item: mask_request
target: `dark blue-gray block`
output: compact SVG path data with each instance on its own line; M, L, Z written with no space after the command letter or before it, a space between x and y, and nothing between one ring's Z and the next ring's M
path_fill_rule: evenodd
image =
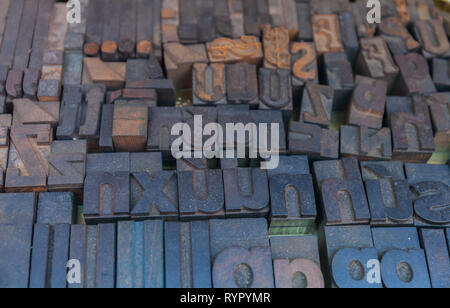
M427 261L431 282L433 288L450 288L450 264L449 253L444 229L421 229L420 233L423 247L425 250Z
M72 224L75 220L76 207L74 200L74 194L70 192L45 192L39 194L39 198L37 216L37 224L48 224L52 225L59 224Z
M284 174L293 175L301 175L310 174L310 169L308 160L308 156L297 155L299 156L280 156L279 160L279 164L278 168L269 170L267 171L270 178L276 175Z
M375 248L376 248L380 257L390 250L395 249L403 250L412 249L421 249L418 233L416 228L413 227L409 228L372 228L372 234Z

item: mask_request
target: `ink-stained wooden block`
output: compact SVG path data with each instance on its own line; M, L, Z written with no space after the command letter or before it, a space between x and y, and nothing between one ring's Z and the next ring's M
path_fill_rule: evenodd
M398 95L409 96L415 94L423 94L436 92L436 88L430 75L429 66L426 59L422 56L416 53L411 53L404 55L396 55L395 60L400 69L400 73L396 89L394 93Z
M385 39L390 49L393 54L404 54L415 51L420 50L421 44L417 41L415 39L402 22L401 18L395 16L393 17L384 18L379 26L380 33Z
M392 157L392 148L391 129L387 128L376 129L372 129L365 126L358 127L352 126L347 126L343 125L340 129L341 143L340 152L342 156L351 156L359 158L357 159L376 160L390 160Z
M147 151L158 152L162 152L164 157L169 157L171 151L171 147L175 137L171 135L171 130L173 126L177 123L182 123L182 114L181 109L173 107L151 107L149 113L148 136L147 147Z
M291 66L290 43L290 38L288 29L284 27L273 27L270 25L265 25L263 33L264 57L264 68L273 69L285 69L290 70Z
M420 232L421 239L425 250L432 288L449 288L450 284L450 262L449 253L446 241L445 229L438 229L434 230L430 229L421 229Z
M39 194L39 200L37 210L36 223L39 224L50 225L54 226L60 224L71 224L75 222L76 214L75 215L76 210L74 194L70 192L43 192Z
M18 1L10 1L9 6L9 10L7 7L6 10L8 11L7 16L5 23L4 28L3 42L0 51L0 58L1 64L12 68L14 59L16 45L18 40L18 36L20 29L21 17L25 2L24 0L20 0Z
M23 85L24 72L20 70L9 70L7 78L5 88L7 94L13 98L18 98L22 97L23 93L22 83Z
M102 42L103 27L103 23L105 19L105 4L104 0L99 0L97 1L89 1L86 14L87 14L86 35L84 49L84 53L88 56L94 57L99 53ZM119 23L121 21L116 21Z
M209 61L212 63L222 63L231 64L241 62L246 62L250 64L254 64L259 65L264 57L263 52L262 45L258 37L254 36L243 36L238 39L223 38L219 38L211 42L206 44Z
M60 80L48 80L42 79L39 81L39 85L37 95L39 101L42 102L60 101L61 91L61 84Z
M288 32L291 39L296 39L298 34L299 28L296 3L295 0L283 0L279 1L269 0L268 3L269 9L269 13L272 18L272 25L279 27L281 26L287 28Z
M59 101L49 102L38 102L30 100L31 99L17 99L13 100L14 111L13 116L13 125L36 124L49 124L54 127L58 124L59 119L60 105Z
M296 5L298 24L298 30L297 41L305 41L309 42L313 41L313 31L311 21L311 6L309 1L296 1Z
M83 50L84 44L84 40L85 38L83 33L69 32L67 32L65 40L65 44L64 47L65 51L73 51L82 52Z
M176 100L176 96L174 82L172 79L149 79L145 80L140 80L127 82L126 88L133 89L137 89L150 91L151 90L156 91L157 97L157 105L159 106L166 107L175 106Z
M65 38L68 28L67 9L66 4L62 3L52 3L53 7L52 15L51 15L48 33L47 44L46 48L43 52L52 51L64 51L64 46ZM100 19L101 14L100 10L95 14L98 14Z
M367 20L367 15L366 10L367 2L363 1L357 1L351 3L351 9L355 23L356 30L359 37L372 37L375 35L377 27L375 24L370 24Z
M286 125L290 120L289 113L283 115L282 110L253 110L250 112L251 116L251 121L261 130L267 127L267 136L261 137L266 139L265 143L260 140L259 147L259 156L264 159L269 159L271 155L285 154L288 150L286 140L287 140L286 133Z
M141 58L147 58L150 56L152 49L152 44L154 33L154 24L157 22L154 20L155 14L153 14L153 10L157 10L156 3L157 1L150 1L138 0L136 6L137 4L137 14L136 37L136 51L137 55Z
M4 176L7 169L10 143L9 131L12 124L12 120L11 115L7 114L2 114L0 117L0 168L1 172L0 177L0 188L3 189L4 185Z
M69 284L69 288L114 288L116 280L116 224L100 224L96 226L76 225L71 225L70 259L80 261L81 267L81 283L77 283Z
M208 136L204 136L203 132L208 124L217 123L218 116L217 115L218 112L216 108L212 108L207 106L203 107L194 106L192 107L184 107L181 109L182 115L182 122L186 124L190 127L191 131L191 137L190 141L184 134L183 141L188 142L192 147L192 152L198 152L203 153L203 144L207 142L212 137ZM199 121L198 117L202 116L201 123L196 121ZM199 130L201 126L202 131ZM210 167L214 169L214 166Z
M271 208L271 221L306 221L314 223L317 217L317 210L315 201L315 197L312 178L310 174L298 175L280 174L271 177L270 182Z
M371 230L369 226L325 226L322 240L325 244L327 263L327 274L325 275L328 279L328 286L343 288L382 288L381 282L377 283L369 283L368 279L360 278L365 276L365 270L364 265L367 265L369 260L377 260L378 258L376 249L374 247Z
M265 287L270 288L274 288L273 275L273 268L268 236L267 229L268 228L266 220L261 218L251 218L247 219L210 220L210 243L212 266L212 279L214 288L242 287L253 288Z
M408 180L411 185L417 184L423 182L442 182L448 185L450 184L450 178L449 180L450 172L450 167L447 165L432 165L411 163L407 163L405 166L406 175Z
M311 10L316 14L326 14L337 13L347 11L351 10L350 9L350 1L348 0L319 0L311 3Z
M427 162L431 156L435 149L432 124L428 107L419 95L412 98L388 97L387 102L387 114L392 132L393 144L393 159L408 162Z
M134 219L152 219L177 220L179 216L178 187L176 171L156 171L151 173L147 172L136 172L138 171L132 173L131 182L131 217Z
M102 152L113 152L112 130L113 126L113 121L114 105L104 104L102 107L102 115L100 127L99 142L99 147Z
M1 277L8 277L8 279L0 279L0 286L3 288L27 288L29 279L29 271L31 256L31 252L33 233L33 227L35 215L36 198L36 194L32 193L24 194L0 194L0 271Z
M102 153L98 154L87 154L86 172L89 173L107 172L109 173L126 172L130 172L131 166L130 153Z
M196 63L193 67L193 104L196 105L226 104L226 79L225 64L215 63L217 64Z
M318 185L321 198L323 213L324 211L326 225L343 225L368 223L371 217L358 162L356 158L343 158L342 160L336 161L323 161L314 163L314 173L316 181Z
M434 140L437 151L450 151L450 93L436 93L434 94L422 96L429 107L432 122L434 131Z
M359 44L358 36L356 30L356 24L351 11L339 12L339 20L341 37L344 48L346 54L348 59L353 67L356 62L359 50L360 49Z
M383 228L372 230L375 246L381 259L381 275L385 288L430 288L431 286L424 252L420 247L419 237L415 228Z
M269 12L269 5L267 0L260 1L254 0L242 0L243 4L244 20L244 31L246 35L261 36L263 25L268 24L272 24L272 17Z
M102 84L106 86L108 90L114 90L123 88L125 83L126 63L114 62L103 62L97 58L89 58L85 57L83 67L83 84L89 84L93 83L98 84Z
M231 29L232 37L234 38L238 38L244 35L245 34L244 29L244 14L243 1L241 0L231 0L227 1L227 3L228 8L227 9L228 16L230 20L231 24Z
M329 52L344 52L344 44L343 46L340 30L339 19L338 15L332 14L317 14L312 17L312 22L314 41L318 55L320 56L324 53Z
M130 178L128 172L118 172L114 173L100 172L88 172L85 180L84 193L84 204L83 211L84 217L87 223L92 223L116 221L120 219L124 219L129 218L130 212Z
M443 22L440 20L421 20L414 23L414 31L415 35L422 46L422 53L428 60L437 57L446 58L450 58L450 43L444 28Z
M210 229L208 221L201 221L197 222L165 222L165 266L166 270L165 277L165 284L166 288L211 288L211 273L210 240Z
M331 115L333 108L334 94L334 90L329 86L307 83L305 87L301 105L300 116L299 120L304 123L311 124L316 124L322 127L327 128L331 125Z
M179 204L180 218L183 220L194 220L203 219L209 217L220 218L225 216L225 202L222 173L222 170L201 170L199 171L183 171L178 173L178 184Z
M291 68L292 72L292 77L293 96L296 107L301 99L304 86L307 82L314 83L319 83L319 75L316 52L314 43L302 42L291 42L292 66Z
M77 50L73 52L64 52L64 61L65 65L64 65L62 81L64 86L69 85L82 85L83 59L83 54Z
M292 92L291 74L290 70L280 69L273 69L261 68L259 71L259 109L280 110L283 112L283 116L287 123L292 117L294 109L293 103Z
M355 82L352 70L352 64L348 61L345 53L324 53L323 56L324 73L323 78L326 84L332 88L334 93L333 106L333 110L338 110L342 111L347 110L352 93L355 86Z
M435 84L438 91L450 91L450 62L449 60L434 58L432 62L432 75L434 84Z
M316 236L300 236L292 237L283 236L279 237L274 237L270 239L270 243L274 268L275 284L276 288L324 288L325 284L320 265L320 258L319 253L318 240Z
M228 64L226 68L226 81L227 96L228 102L235 104L245 104L254 105L258 104L258 86L257 69L255 65L251 65L246 63L239 63L237 64Z
M175 87L181 89L192 87L192 69L194 63L208 63L208 58L206 48L204 44L190 45L182 45L178 43L169 43L164 46L165 69L166 67L167 78L174 80Z
M121 18L121 3L126 1L115 1L105 6L104 11L105 16L104 21L102 25L102 39L100 47L102 60L107 61L116 61L119 59L118 50L118 46L120 39L120 29L122 21ZM127 18L125 11L123 18ZM151 16L147 17L151 19Z
M26 69L24 74L23 87L23 93L25 97L32 99L36 99L37 95L39 82L41 75L40 70Z
M73 191L76 195L77 198L81 198L85 175L86 166L87 144L86 140L59 140L53 142L51 148L51 152L48 157L49 166L48 187L50 191Z
M162 41L165 45L165 43L175 42L179 42L178 30L178 26L180 21L179 14L179 2L175 0L161 0L161 31Z
M310 170L309 165L308 156L304 155L295 155L291 156L280 156L279 161L278 167L274 169L267 170L268 175L269 179L277 175L310 175Z
M8 66L0 65L0 93L3 97L6 93L6 85L9 72L9 68Z
M388 90L392 88L397 78L399 71L398 67L396 66L388 48L386 41L383 37L375 37L371 38L363 38L360 40L361 48L356 67L356 72L359 74L376 79L381 79L387 81L388 85Z
M37 288L41 289L48 288L56 288L61 289L67 287L67 263L69 259L70 241L70 224L59 224L55 226L47 224L36 224L34 228L33 241L33 248L31 260L29 288Z
M288 138L289 148L289 154L306 154L311 155L313 159L323 158L328 159L335 159L339 158L339 131L329 129L325 129L317 125L308 124L299 122L291 122L290 125Z
M46 191L48 168L47 158L50 152L51 145L53 134L51 127L47 124L39 124L35 125L12 125L10 134L11 142L8 163L8 168L6 174L5 187L7 192L34 191Z
M156 221L134 222L119 222L117 228L117 261L116 284L116 288L160 288L164 287L164 234L163 230L164 226L162 221Z
M0 41L4 40L3 39L4 32L6 23L7 20L6 20L8 13L9 6L10 4L10 0L6 0L1 3L0 8L1 13L0 14Z
M145 105L132 104L116 102L114 106L113 126L112 135L115 150L121 152L140 152L144 150L147 144L148 122L148 116L149 108Z
M364 126L375 129L381 129L383 125L383 119L385 111L387 97L386 96L388 88L387 81L368 78L361 76L357 76L355 81L356 85L349 105L347 123L351 125L360 126Z
M361 167L362 176L364 181L375 180L384 180L401 181L406 179L404 168L402 162L395 161L383 162L364 161L360 163Z
M239 168L235 169L231 169L223 170L223 175L226 217L264 217L268 215L270 209L269 205L270 203L268 177L266 170L249 168Z

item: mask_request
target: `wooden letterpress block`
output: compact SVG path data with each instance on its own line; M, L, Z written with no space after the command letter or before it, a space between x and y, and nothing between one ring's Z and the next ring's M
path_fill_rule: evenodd
M287 153L286 136L286 124L290 121L290 117L284 116L281 110L251 110L251 119L252 123L256 124L260 132L264 129L263 126L267 128L267 136L261 137L259 145L259 156L265 159L269 159L271 155L283 154ZM262 138L264 138L267 140L264 144ZM276 124L278 127L274 128Z
M259 109L280 110L283 112L284 119L288 122L292 117L294 109L292 95L292 91L291 74L290 70L260 68L259 73L259 90L260 94L259 97L260 101L259 105Z
M427 0L406 0L406 7L408 12L410 16L410 21L414 23L415 22L423 20L431 20L433 16L432 15L432 8Z
M280 156L278 167L274 169L267 170L269 179L277 175L309 175L310 171L308 159L308 156L304 155L295 155L291 156Z
M400 73L396 88L394 93L398 95L409 96L413 94L423 94L436 92L436 88L430 75L429 66L426 59L422 56L416 53L411 53L404 55L395 55L395 60L400 69Z
M334 93L333 89L329 86L325 86L316 84L307 83L303 95L300 113L300 122L311 124L316 124L321 126L325 128L329 127L331 123L331 115L333 107Z
M84 193L84 201L83 214L87 223L93 223L114 221L129 218L130 214L130 177L128 172L106 173L108 172L88 172L85 180Z
M365 162L361 162L361 168L362 176L364 181L375 180L387 180L400 181L406 179L404 170L402 162L397 162L393 161L387 162L375 162L367 161Z
M104 20L106 20L105 15L106 12L104 11L106 2L102 0L96 1L89 1L86 14L87 14L86 35L84 49L84 53L88 56L94 57L99 53L102 42L103 25Z
M407 0L395 0L396 5L397 13L400 18L401 22L406 26L408 25L411 19L411 17L407 7Z
M99 147L102 152L113 152L113 148L112 133L113 123L114 105L104 104L102 107L102 115L100 127L99 142Z
M374 37L377 27L375 24L370 24L367 20L367 15L366 10L367 2L359 0L351 3L351 9L355 23L356 28L358 36L362 38L365 37Z
M20 29L21 17L25 2L24 0L20 0L18 1L10 1L9 5L9 9L5 8L8 12L4 27L4 32L2 32L3 38L2 45L0 51L0 60L1 64L12 68L15 52L16 45L18 40L18 36Z
M151 79L164 79L165 77L161 64L155 56L151 55L150 56L147 64L149 69L148 72L149 76L147 76Z
M292 74L292 79L293 95L295 103L300 102L304 86L307 82L314 83L319 83L319 74L315 46L313 43L301 42L294 42L291 44L292 62L292 68L291 66Z
M69 32L66 35L64 48L66 52L71 52L75 51L79 52L83 53L84 41L85 38L83 33Z
M285 236L281 237L274 237L270 239L270 244L274 266L275 286L278 288L324 288L325 284L320 265L320 258L319 253L318 240L316 236L308 236L290 237Z
M61 92L61 82L58 80L47 80L41 79L39 83L39 87L38 89L37 96L40 102L45 102L58 101L60 100Z
M347 123L351 125L362 126L377 129L381 129L383 125L383 118L384 116L386 103L387 85L386 81L367 78L360 76L356 76L356 85L350 103Z
M144 150L147 142L148 124L148 107L144 105L121 103L119 102L114 105L114 112L112 136L115 150L121 152L139 152Z
M308 42L313 41L313 31L311 21L311 6L309 1L296 1L297 12L298 22L298 32L297 41L306 41Z
M23 93L23 89L22 87L24 75L24 72L20 70L9 70L8 75L5 86L6 94L12 97L13 98L18 98L22 97Z
M330 14L324 14L322 15L314 15L312 18L313 34L317 52L319 56L327 52L344 52L344 48L340 32L339 18L338 15Z
M191 131L191 140L184 140L185 138L182 139L185 141L189 141L191 146L193 144L193 152L197 151L203 154L203 143L206 143L210 136L203 136L203 131L208 124L213 123L217 123L217 112L216 108L206 107L199 107L195 106L193 107L184 107L181 109L182 113L182 121L190 127ZM201 116L201 122L199 126L195 121L198 116ZM202 128L201 132L198 128ZM197 141L204 141L200 143ZM214 166L210 167L214 169Z
M108 16L104 19L102 33L101 56L104 61L118 61L118 46L120 38L121 14L121 3L126 1L114 1L107 5L103 8L105 16ZM124 12L123 18L127 17ZM151 16L146 17L151 20Z
M294 40L297 39L299 31L299 24L297 12L297 6L295 0L285 0L279 1L269 0L269 11L276 26L276 23L274 15L277 15L279 11L282 18L282 23L281 25L287 28L289 32L290 38ZM271 8L275 2L275 14L272 15Z
M211 42L206 44L209 61L212 63L225 63L230 64L242 62L246 62L250 64L260 64L263 58L263 52L262 45L258 37L254 36L242 36L240 39L219 38Z
M64 67L62 81L64 86L69 85L81 85L82 81L83 61L83 54L80 52L64 52Z
M345 158L339 161L326 161L314 163L314 173L316 181L319 187L326 225L343 225L368 223L371 217L358 162L355 158Z
M7 192L22 191L46 191L48 168L47 158L50 151L53 134L50 125L44 124L36 125L12 125L10 134L11 140L11 145L9 154L8 167L6 175L5 187Z
M164 46L164 54L167 77L174 80L175 86L177 88L183 89L192 87L192 69L194 63L208 63L208 58L205 45L201 44L195 45L182 45L178 43L169 43Z
M267 229L268 229L266 219L244 219L210 220L210 243L212 266L212 279L214 288L242 287L251 288L274 288L273 275L273 268ZM235 275L232 273L240 273Z
M36 223L39 224L55 225L62 224L70 224L74 223L76 217L75 214L76 210L74 194L69 192L44 192L39 194L39 201L37 211Z
M311 1L311 7L312 11L316 14L326 14L337 13L350 10L350 5L349 0L319 0L315 1Z
M49 26L47 44L45 52L59 51L64 52L64 47L65 37L68 29L67 10L66 4L62 3L58 3L54 4L52 2L53 6L53 11L51 17ZM101 6L100 10L96 11L95 14L98 14L98 18L95 17L96 20L101 20L101 11L103 11L104 3Z
M422 52L425 57L429 59L436 57L449 58L450 56L450 45L449 40L445 31L442 21L438 20L430 20L426 21L422 20L414 23L414 32L419 41L423 47Z
M361 38L361 50L357 64L357 73L369 77L376 79L381 79L387 81L389 90L391 89L396 81L399 70L395 65L384 38L382 37L375 37L371 38Z
M450 167L446 165L432 165L411 163L407 163L405 166L406 175L408 180L411 185L418 184L422 182L440 182L444 183L448 185L450 184L450 178L449 180L450 172Z
M179 2L179 9L180 23L178 27L178 32L180 43L185 44L194 44L200 42L200 33L201 29L197 26L199 25L201 16L197 16L197 12L202 8L197 6L196 0L188 0Z
M339 158L339 131L327 129L325 129L317 125L308 124L299 122L291 122L290 124L288 140L289 142L289 154L307 154L316 159L320 158L333 159Z
M340 152L342 156L353 156L359 159L386 160L390 160L392 157L392 147L391 130L388 128L376 129L372 129L365 126L358 127L352 126L347 126L343 125L340 129L341 141L341 145Z
M8 13L9 6L10 4L10 0L4 0L0 5L0 12L1 10L0 17L0 41L4 40L3 39L4 32L6 23L7 20L6 20Z
M244 35L245 35L244 28L244 14L243 1L241 0L227 0L227 4L228 8L227 9L228 15L230 19L232 31L232 37L234 38L238 38Z
M10 145L9 131L12 124L12 120L11 115L7 114L3 115L0 115L0 173L1 171L0 178L0 188L3 189L4 185L4 177L8 164L9 149Z
M402 22L399 17L389 17L382 20L382 22L379 26L380 32L385 39L390 49L393 54L405 54L411 52L417 51L421 47L419 42L416 41Z
M175 106L176 99L176 95L175 88L173 80L169 79L148 79L146 80L140 80L127 82L126 87L131 90L136 89L146 91L156 91L157 98L152 104L157 102L158 106L166 107Z
M23 93L25 97L32 99L36 99L37 95L39 82L41 74L39 70L27 69L25 71L23 83Z
M149 113L148 136L147 147L147 151L158 152L162 152L164 157L166 158L170 156L172 143L175 139L175 137L171 135L171 130L173 126L177 123L182 123L182 114L180 108L170 107L151 107Z
M62 289L67 287L67 263L69 259L70 233L70 224L60 224L53 226L46 224L37 224L34 229L33 240L33 248L31 260L29 288L58 288ZM45 270L51 268L50 272Z
M211 262L209 242L210 238L209 221L203 221L199 222L165 222L165 266L166 270L165 281L166 288L211 288Z
M226 123L243 123L245 126L251 122L251 116L249 108L249 105L219 105L217 108L218 123L222 128L226 127ZM244 140L236 140L232 143L231 141L224 142L223 148L227 150L232 150L236 149L239 144L248 147L249 143L249 137L247 136L240 138ZM234 133L236 139L237 133Z
M109 62L103 62L97 58L84 58L83 71L83 84L89 84L93 83L98 84L102 84L106 86L108 90L115 90L123 88L125 83L126 65L125 63Z
M35 214L36 200L36 194L31 193L25 194L0 194L0 201L0 270L3 277L8 277L8 279L0 279L0 287L5 288L28 288L33 232L33 227Z
M359 50L359 43L358 36L356 32L356 25L352 13L348 11L339 13L340 32L346 55L352 66L356 63L357 58Z
M175 0L161 0L161 27L162 41L165 45L165 43L175 42L179 42L178 30L178 26L180 21L179 16L179 1Z
M421 229L420 232L421 239L425 250L429 272L430 274L431 284L433 288L449 288L450 284L450 262L449 253L446 241L445 229L439 229L435 230L429 229Z
M130 172L131 169L130 164L130 153L102 153L100 154L88 154L87 156L86 173L92 173L106 172L111 173L126 172Z
M9 72L9 68L8 66L0 65L0 95L3 96L6 94L6 85Z
M115 224L100 224L96 226L76 225L71 225L70 260L78 260L81 264L81 283L74 283L69 285L69 288L115 288L116 258L116 228Z
M433 81L439 91L450 91L450 61L448 60L435 58L432 62Z
M41 80L56 80L61 81L62 79L62 74L63 66L61 65L44 65L42 68Z
M436 94L425 95L423 98L429 107L432 122L434 131L434 139L437 152L438 151L450 151L450 93L434 93Z
M419 237L415 228L381 228L372 230L375 247L377 250L381 259L381 275L385 288L429 288L431 287L424 250L420 248Z
M365 273L364 265L367 265L369 261L378 259L377 251L374 247L371 230L369 226L325 226L321 241L325 242L327 263L326 265L328 277L327 286L343 288L382 288L381 282L370 283L367 279L360 277L365 277Z
M317 217L317 212L313 185L312 176L308 174L300 175L279 174L271 177L270 182L271 208L271 219L272 223L276 221L303 222L314 224Z
M226 83L225 64L212 64L210 65L202 63L194 64L193 71L193 104L196 105L219 104L226 104L226 88L225 81Z
M333 110L345 110L348 108L348 104L355 85L354 80L351 63L347 59L345 53L323 53L323 63L325 68L323 77L327 85L328 85L332 88L334 93Z
M143 59L129 59L127 60L126 69L126 82L149 79L150 71L150 66L148 65L148 61L147 61Z
M223 170L223 175L225 200L226 217L265 217L269 212L269 192L268 179L266 170L247 168L242 168L240 169L231 169Z
M178 173L178 186L180 213L180 218L183 220L196 220L208 217L225 217L225 212L224 207L225 201L223 184L222 171L220 170L202 170L198 171L183 171Z
M409 162L427 162L431 156L435 149L432 124L428 107L421 97L417 96L411 99L398 97L388 97L387 104L387 113L389 121L389 125L392 131L393 145L393 159Z
M13 124L21 125L26 124L49 124L54 127L58 124L59 118L60 104L58 101L50 102L39 102L33 101L29 99L14 99L13 102L14 109L13 118Z
M257 69L256 65L252 65L245 63L240 63L236 64L228 64L226 68L226 77L227 81L226 85L228 102L234 104L243 104L254 105L258 104L258 86Z
M258 0L243 0L244 22L244 31L246 35L261 36L263 25L268 24L272 24L272 17L269 12L268 0L256 1Z
M164 234L163 230L164 226L162 221L128 222L118 222L117 237L117 261L116 284L116 288L162 288L164 285Z
M50 191L73 191L78 199L81 199L81 197L86 170L86 166L87 144L86 140L73 140L61 141L60 140L52 142L51 152L48 157L49 167L48 186Z
M264 50L264 68L275 69L286 69L290 70L291 66L290 43L289 31L284 27L273 27L267 24L264 28L263 38Z

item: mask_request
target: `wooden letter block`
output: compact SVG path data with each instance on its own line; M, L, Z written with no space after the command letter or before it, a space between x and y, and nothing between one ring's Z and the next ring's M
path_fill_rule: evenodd
M232 287L237 288L274 288L273 273L273 268L268 236L267 229L267 223L265 219L253 218L247 219L210 220L210 238L211 260L213 260L212 271L213 288L228 288Z
M367 78L360 76L356 76L356 85L350 104L348 115L348 124L358 126L364 126L375 129L381 129L383 125L383 119L385 111L386 103L387 85L386 81Z
M422 20L414 23L414 32L419 41L423 48L422 52L426 59L431 59L435 57L450 58L450 43L441 20Z
M234 104L245 104L254 105L258 104L258 89L257 66L245 63L240 63L236 64L228 64L226 68L226 75L227 83L226 85L228 102Z
M408 162L427 162L431 156L435 149L432 125L428 107L419 95L411 99L407 98L388 97L387 104L387 112L392 133L393 141L393 159Z
M360 49L359 44L358 36L356 30L356 26L355 21L351 12L349 10L344 12L340 12L339 15L340 32L346 55L352 66L356 63L359 50Z
M268 215L269 211L269 192L268 179L266 170L249 168L249 169L240 168L242 169L231 169L223 170L223 175L225 199L226 217L263 217Z
M274 169L267 170L269 179L277 175L310 175L310 170L309 165L308 156L304 155L294 155L290 156L280 156L278 167Z
M206 43L209 61L212 63L223 63L230 64L242 62L259 65L264 57L263 52L262 45L258 37L252 36L243 36L238 39L221 38L217 39L210 43Z
M39 224L51 225L66 224L71 224L75 222L75 218L76 208L75 203L74 194L70 192L43 192L39 194L39 201L37 210L37 214L36 223Z
M342 125L340 129L341 139L341 145L340 152L342 156L354 156L359 159L386 160L390 160L392 157L392 146L391 131L389 128L375 129L368 128L364 126L358 127Z
M274 264L274 268L275 284L276 288L324 288L325 284L320 265L320 260L318 244L318 240L316 236L307 236L289 237L283 236L281 237L273 237L270 241L272 257Z
M434 230L430 229L421 229L420 232L421 237L425 250L431 282L433 288L450 288L450 263L449 252L447 247L445 231L444 229L438 229Z
M328 225L346 225L353 224L368 223L370 219L370 213L358 162L355 158L345 158L339 161L326 161L314 163L314 172L321 196L322 204L325 214L325 223Z
M361 44L361 51L357 63L357 73L369 77L376 79L381 79L387 81L389 90L391 89L396 81L399 70L395 64L389 50L386 42L383 37L374 37L372 38L362 38L360 42Z
M441 59L435 58L432 63L433 80L439 92L440 91L450 91L450 60Z
M324 14L322 15L314 15L312 18L314 40L316 47L317 52L319 56L327 52L344 52L344 47L342 43L340 31L339 19L338 15L330 14Z
M377 28L375 24L370 24L367 20L367 15L366 10L367 2L363 1L357 1L351 3L351 10L353 15L358 36L362 38L363 37L373 37L375 34Z
M40 77L41 77L41 73L39 70L27 69L24 74L23 87L23 93L25 97L36 100L37 96L38 89Z
M14 99L13 102L14 109L13 118L13 125L36 124L49 124L54 127L58 124L59 119L60 105L59 101L49 102L39 102L33 101L29 99Z
M290 43L289 31L284 27L273 27L267 24L264 28L263 42L264 46L264 67L274 69L286 69L290 70L291 66Z
M306 41L308 42L313 41L313 31L311 21L311 6L309 1L296 1L297 12L298 24L298 32L297 41Z
M24 76L24 72L20 70L10 70L8 73L8 77L7 77L5 89L6 89L6 93L13 98L18 98L22 97L23 93L22 85L23 83Z
M301 42L294 42L291 44L292 62L292 84L294 96L294 101L297 102L301 100L301 98L304 86L307 82L314 83L319 83L319 77L317 59L315 48L315 46L313 43Z
M334 93L333 89L329 86L325 86L321 85L308 83L305 88L302 100L301 108L300 113L300 122L311 124L316 124L322 127L327 128L331 125L331 115L333 107Z
M162 288L164 285L164 263L163 259L164 251L164 242L163 221L130 222L118 222L117 237L117 265L116 288Z
M288 123L292 117L294 109L292 95L291 72L288 70L260 68L259 73L259 90L260 94L259 96L260 100L259 109L280 110L283 112L284 118Z
M85 57L83 64L83 84L101 84L106 86L108 90L115 90L123 88L125 83L126 67L126 63L114 62L103 62L98 58L89 58Z
M193 105L209 105L226 104L226 83L225 64L213 64L209 65L204 63L198 63L193 66Z
M434 139L437 151L450 151L450 93L434 93L436 94L427 95L423 97L429 107L433 126L434 130Z
M50 125L13 125L11 128L11 146L9 156L8 167L6 175L6 182L5 187L7 191L46 191L48 168L47 158L50 152L53 133Z
M416 94L423 94L436 92L436 88L430 75L429 70L429 66L426 59L422 56L416 53L410 53L405 55L396 55L395 59L400 69L400 74L397 87L395 91L396 95L409 96Z
M320 126L298 122L291 122L289 130L289 154L306 154L310 155L315 159L320 158L335 159L339 158L339 131L321 128Z
M399 17L389 17L382 20L382 22L379 26L380 32L385 39L390 49L393 54L405 54L411 52L417 51L421 47L419 42L416 41L402 22Z
M114 106L114 112L112 136L115 150L121 152L139 152L144 150L147 144L148 122L148 115L149 109L147 106L143 105L132 104L116 102Z
M199 222L165 222L165 260L166 276L165 284L166 288L211 288L211 269L210 248L209 244L210 240L209 221L203 221Z
M45 102L58 101L60 100L61 92L61 82L58 80L47 80L41 79L39 82L39 86L37 94L38 98L40 102Z
M3 189L4 187L4 178L8 165L8 160L10 144L10 140L9 133L12 122L11 115L7 114L4 115L0 115L0 173L0 188Z
M181 109L173 107L151 107L149 113L149 126L147 146L147 151L162 152L165 158L171 156L171 149L172 143L175 139L175 137L171 135L171 130L174 124L182 122L182 116Z

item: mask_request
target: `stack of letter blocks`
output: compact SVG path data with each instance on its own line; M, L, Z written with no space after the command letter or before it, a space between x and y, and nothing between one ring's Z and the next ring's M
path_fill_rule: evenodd
M381 24L367 22L367 0L80 0L80 24L65 3L52 0L0 0L0 287L61 288L383 288L450 288L450 117L450 25L430 0L381 0ZM260 168L264 158L174 158L171 149L176 137L170 133L176 123L185 123L194 131L196 116L202 116L204 126L209 123L279 124L279 167L273 170ZM80 271L80 279L69 280L68 271ZM236 144L226 144L227 150L236 148Z

